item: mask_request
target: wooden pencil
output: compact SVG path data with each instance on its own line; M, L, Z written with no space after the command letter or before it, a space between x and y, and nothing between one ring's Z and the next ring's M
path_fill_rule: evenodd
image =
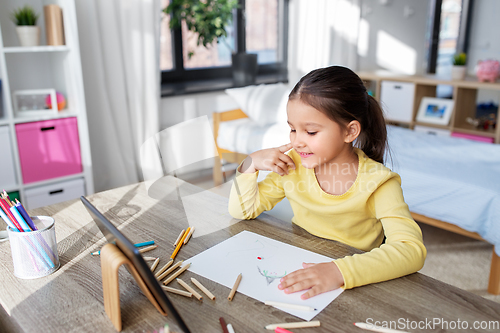
M265 329L270 330L274 330L278 327L286 329L290 328L294 328L315 327L319 327L320 325L320 321L312 321L306 322L308 321L304 321L302 322L293 322L277 324L273 324L265 326Z
M158 265L160 258L158 257L154 262L151 267L151 271L154 272L154 271Z
M188 263L188 264L184 266L174 273L174 274L167 278L168 279L163 282L164 285L167 285L174 279L190 267L191 263Z
M174 259L176 255L180 249L183 244L183 242L188 233L189 233L190 229L191 228L188 228L182 237L179 241L173 253L170 258L173 259Z
M195 285L203 292L212 300L215 300L215 296L205 287L198 281L194 278L191 278L192 283Z
M179 241L184 234L185 233L185 229L183 229L177 238L174 244L173 243L174 247L176 247Z
M144 257L142 258L146 261L154 261L158 258L154 257Z
M181 290L174 288L166 286L162 286L163 289L169 292L181 295L187 297L192 297L193 294L187 291Z
M240 282L242 278L242 274L240 273L237 278L229 295L228 298L229 301L233 301L232 300L235 294Z
M189 232L188 236L187 234L185 241L184 239L184 245L187 244L187 243L191 237L194 232L195 227L193 226Z
M185 282L179 278L176 278L177 282L188 291L192 293L197 299L201 301L202 300L202 296L191 287Z
M169 274L183 263L183 261L181 260L175 264L170 268L157 277L158 280L162 280L164 278ZM172 261L173 263L173 260Z
M173 261L174 260L171 260L161 268L155 275L156 279L157 278L171 265L172 265Z
M156 249L159 246L157 245L152 245L141 249L139 249L139 253L142 253Z

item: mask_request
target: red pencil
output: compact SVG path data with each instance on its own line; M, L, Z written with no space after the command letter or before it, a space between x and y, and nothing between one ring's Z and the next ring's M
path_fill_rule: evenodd
M0 198L0 205L3 209L5 213L9 218L15 226L20 232L23 232L23 230L18 222L11 212L8 204L3 198Z
M224 333L229 333L227 329L227 325L223 317L220 317L219 320Z

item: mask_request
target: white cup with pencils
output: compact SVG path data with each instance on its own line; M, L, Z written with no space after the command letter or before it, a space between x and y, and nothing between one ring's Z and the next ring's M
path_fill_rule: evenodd
M14 269L14 275L19 278L26 279L32 279L46 276L56 271L60 266L57 248L54 219L47 216L35 216L31 218L36 230L26 231L20 231L9 226L8 231Z

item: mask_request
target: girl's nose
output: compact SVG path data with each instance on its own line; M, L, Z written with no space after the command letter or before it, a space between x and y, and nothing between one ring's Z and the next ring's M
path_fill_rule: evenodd
M301 136L296 134L294 140L292 142L293 146L299 148L301 148L305 146L305 142L303 141Z

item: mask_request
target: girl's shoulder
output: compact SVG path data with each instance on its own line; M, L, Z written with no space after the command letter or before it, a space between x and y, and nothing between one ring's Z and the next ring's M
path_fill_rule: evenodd
M358 153L360 166L359 167L359 173L364 177L368 177L375 181L382 183L388 180L388 179L395 178L399 179L399 175L384 165L370 158L360 149L356 148L356 152Z

